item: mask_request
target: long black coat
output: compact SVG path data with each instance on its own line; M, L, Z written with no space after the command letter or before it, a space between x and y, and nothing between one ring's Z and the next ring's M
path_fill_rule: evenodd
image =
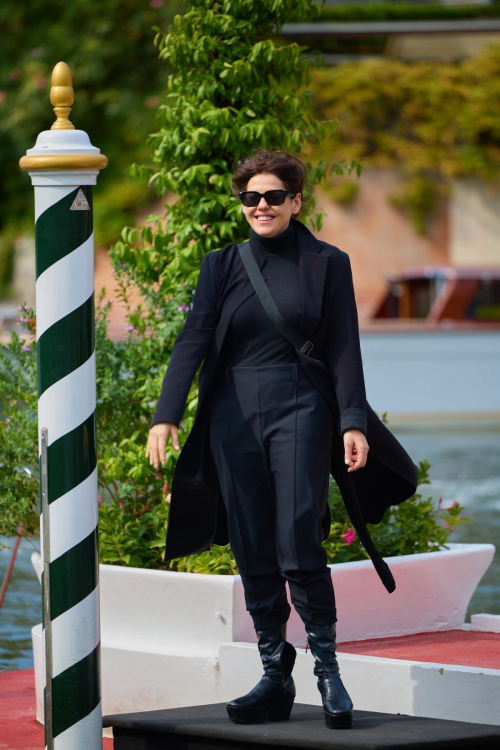
M376 415L366 400L359 337L358 320L349 255L338 248L317 239L303 223L294 219L299 248L299 272L302 314L299 330L315 345L309 356L298 351L301 361L309 376L330 404L337 428L334 432L331 457L331 473L339 488L349 516L385 587L391 593L396 587L389 568L377 550L366 528L366 523L379 523L388 507L403 502L415 493L417 485L417 467L397 440ZM227 519L215 465L210 449L209 426L209 401L221 373L221 352L230 321L236 310L254 292L235 243L221 250L209 252L203 259L192 307L175 342L151 425L168 421L178 425L183 415L190 386L201 362L198 405L192 429L179 455L172 482L165 561L208 550L212 543L228 544ZM344 460L343 431L356 427L364 431L369 447L366 466L349 473ZM326 539L330 529L330 512L327 505L322 511L322 528ZM261 253L254 253L264 276L266 260Z

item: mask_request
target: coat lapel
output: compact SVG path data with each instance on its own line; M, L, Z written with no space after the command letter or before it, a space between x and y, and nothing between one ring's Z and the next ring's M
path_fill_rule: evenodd
M302 222L294 219L299 248L299 272L302 313L299 329L308 337L313 335L321 319L327 274L328 260L328 254L321 254L323 243L316 238Z

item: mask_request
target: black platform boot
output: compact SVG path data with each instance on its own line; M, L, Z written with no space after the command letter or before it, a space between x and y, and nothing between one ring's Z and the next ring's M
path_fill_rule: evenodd
M264 670L264 674L260 681L249 693L226 704L228 715L233 722L246 724L261 723L265 721L285 721L289 719L296 693L295 685L291 673L293 669L296 657L296 649L286 641L286 623L280 626L256 631L259 637L258 647Z
M325 625L303 622L308 636L308 643L312 654L315 658L314 674L318 677L317 685L322 697L325 721L327 728L348 728L352 727L353 709L353 704L341 680L339 668L336 656L336 623Z

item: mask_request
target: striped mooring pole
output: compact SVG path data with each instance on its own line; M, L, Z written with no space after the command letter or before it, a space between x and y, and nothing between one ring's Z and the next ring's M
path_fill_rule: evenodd
M75 129L69 118L74 96L70 68L61 61L53 70L50 97L57 118L50 130L40 133L35 146L20 161L20 166L29 173L35 190L36 252L36 322L38 369L38 423L41 489L41 544L43 564L42 588L44 605L43 628L45 678L44 701L45 737L47 750L91 750L102 748L102 721L100 675L100 625L97 528L98 514L95 417L94 254L93 250L92 189L100 169L107 165L107 158L91 144L87 133Z

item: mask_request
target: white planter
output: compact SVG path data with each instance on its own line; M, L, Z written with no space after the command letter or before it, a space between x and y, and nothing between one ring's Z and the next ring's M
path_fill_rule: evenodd
M257 640L251 618L246 610L240 576L222 576L141 569L100 565L102 639L115 645L146 644L148 651L162 652L166 649L182 652L187 648L197 650L218 649L222 643L238 641L253 643ZM463 624L467 607L473 593L492 560L495 549L493 545L453 544L450 549L437 552L386 558L396 581L396 590L390 595L382 584L370 560L331 565L332 576L338 611L337 642L396 636L456 628ZM296 646L305 647L306 635L300 618L293 608L288 627L288 639Z
M245 608L240 576L218 576L100 565L100 582L102 641L103 713L114 713L215 702L229 699L221 669L227 659L220 661L220 647L240 642L251 644L257 642L252 622ZM473 593L492 560L495 546L487 544L450 544L450 549L432 553L386 558L396 581L396 590L390 595L380 581L370 560L331 565L338 614L337 634L339 644L343 642L459 628L463 626L466 610ZM287 637L297 647L305 647L305 630L293 607ZM41 630L37 625L33 633L37 690L40 707L42 677L40 668ZM311 670L311 686L315 689Z

